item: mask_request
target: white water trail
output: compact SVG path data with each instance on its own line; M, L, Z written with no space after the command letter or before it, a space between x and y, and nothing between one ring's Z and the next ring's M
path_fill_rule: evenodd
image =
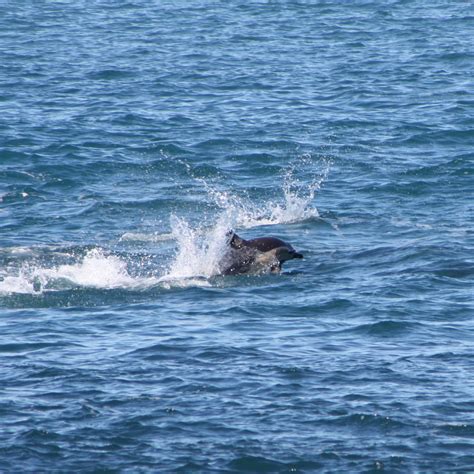
M52 280L64 279L76 285L87 287L100 288L115 288L136 286L136 280L129 275L127 269L127 264L118 257L113 255L105 255L101 249L93 249L88 252L82 261L76 264L68 265L61 265L56 268L36 271L36 276L40 278L45 283Z
M155 285L159 280L154 277L135 277L130 275L127 269L127 263L115 255L106 255L102 249L96 248L88 251L81 261L71 264L65 264L50 268L39 267L32 263L27 263L20 267L16 275L6 275L0 278L0 295L16 293L37 294L46 291L52 291L80 287L106 289L115 289L119 288L132 289L140 289Z

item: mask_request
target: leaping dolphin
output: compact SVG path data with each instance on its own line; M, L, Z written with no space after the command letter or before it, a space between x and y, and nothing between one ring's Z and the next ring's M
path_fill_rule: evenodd
M300 259L304 256L299 253L289 244L280 239L273 237L265 237L248 240L243 239L232 231L228 232L228 242L229 248L220 263L220 272L224 275L271 273L279 273L285 261L297 258Z

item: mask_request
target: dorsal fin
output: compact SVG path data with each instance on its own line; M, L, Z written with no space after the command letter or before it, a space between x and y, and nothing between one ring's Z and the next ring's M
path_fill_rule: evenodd
M231 247L235 249L239 249L242 248L245 244L245 240L239 237L235 232L231 231L229 233L231 237L229 243Z

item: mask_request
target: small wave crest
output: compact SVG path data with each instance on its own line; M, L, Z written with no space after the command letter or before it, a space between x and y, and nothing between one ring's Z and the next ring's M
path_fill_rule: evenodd
M174 234L170 232L164 233L155 232L151 234L136 232L126 232L120 237L119 241L144 242L164 242L174 240Z

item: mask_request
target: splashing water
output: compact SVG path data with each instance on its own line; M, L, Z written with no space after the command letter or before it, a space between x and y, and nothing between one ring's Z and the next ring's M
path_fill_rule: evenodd
M289 168L284 177L283 191L285 202L283 206L270 204L270 208L271 212L269 220L274 223L290 223L299 222L313 218L319 217L319 212L312 204L316 194L329 173L330 161L323 161L324 166L322 172L314 178L309 185L296 177L297 167L293 166ZM297 164L301 167L311 163L311 155L304 155Z
M282 188L284 201L283 203L268 201L262 204L253 203L247 198L238 197L228 191L220 191L212 187L200 178L210 198L214 201L216 205L227 213L235 216L235 223L236 227L251 228L264 225L291 224L319 217L318 209L312 205L315 195L328 175L330 167L330 160L322 160L323 169L309 184L297 178L297 174L303 169L312 165L311 155L307 154L300 157L286 172L283 177L283 184Z
M187 280L189 284L203 284L191 279L198 277L206 279L219 273L219 263L225 252L227 243L226 234L230 229L243 228L251 228L264 225L271 225L295 223L319 217L318 211L312 204L316 193L329 172L330 162L324 159L322 172L315 177L309 185L305 182L297 178L297 174L307 167L313 165L311 155L303 155L288 169L283 178L283 190L284 203L276 203L272 201L268 201L262 205L251 202L249 198L237 196L228 191L221 191L215 188L201 178L193 178L202 183L209 197L222 211L219 215L215 225L208 227L199 226L194 228L184 219L172 215L171 222L172 233L177 243L177 250L173 261L166 275L160 279L161 282ZM188 172L193 172L188 165Z
M36 292L32 281L20 273L20 276L5 276L0 279L0 295L5 295L19 293L27 294Z
M21 267L16 276L6 275L0 282L0 294L23 293L37 293L80 286L83 287L109 289L120 288L137 288L150 286L157 283L157 278L134 278L127 272L127 264L118 257L113 255L107 255L100 249L96 248L87 252L82 261L74 264L66 264L51 268L43 268L28 264Z
M106 256L101 249L94 249L89 251L81 263L70 265L63 265L51 270L43 270L39 273L40 278L46 279L45 283L49 280L64 279L81 286L101 288L114 288L126 286L136 286L136 281L127 273L127 264L118 257L112 255Z
M200 228L193 229L184 219L172 216L171 221L172 228L177 242L177 252L168 272L161 280L185 279L195 277L201 277L208 278L219 273L219 263L225 251L227 239L226 235L231 227L231 222L227 213L224 213L218 220L215 226L210 229Z

